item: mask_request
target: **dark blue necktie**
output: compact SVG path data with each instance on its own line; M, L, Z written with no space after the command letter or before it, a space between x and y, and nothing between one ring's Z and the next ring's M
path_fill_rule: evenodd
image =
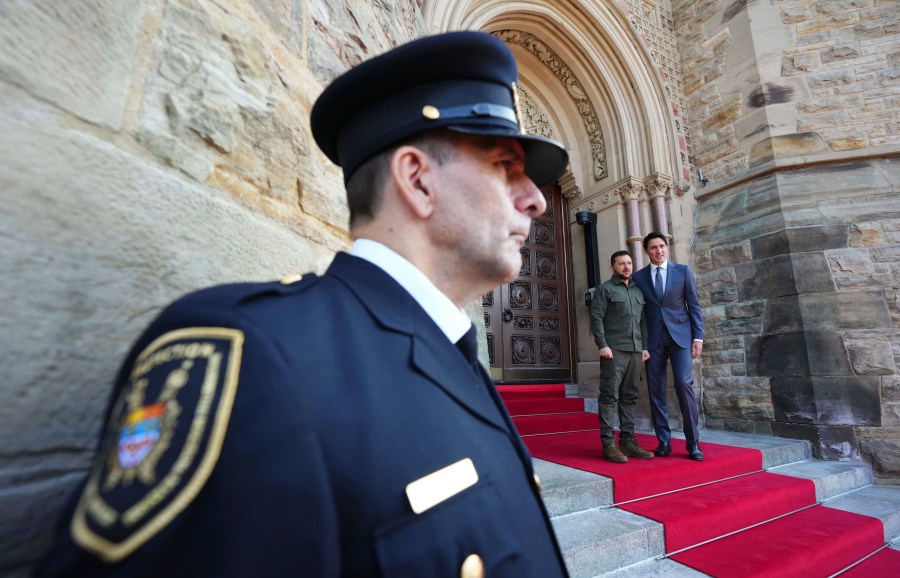
M655 283L655 290L657 297L660 302L662 301L664 292L662 275L661 274L661 268L657 266L656 270Z
M479 363L478 354L476 332L474 325L456 342L456 346L461 352L470 364L474 364Z

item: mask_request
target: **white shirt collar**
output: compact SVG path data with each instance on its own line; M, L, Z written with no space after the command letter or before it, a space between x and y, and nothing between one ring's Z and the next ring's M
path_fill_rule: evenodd
M655 273L656 268L659 268L663 270L663 271L667 271L668 260L666 260L660 265L653 265L652 263L650 264L654 266L652 270L655 275Z
M472 324L468 315L435 286L428 277L409 261L385 245L369 239L357 239L352 248L350 254L368 261L382 269L405 289L425 311L452 343L456 343L468 330Z

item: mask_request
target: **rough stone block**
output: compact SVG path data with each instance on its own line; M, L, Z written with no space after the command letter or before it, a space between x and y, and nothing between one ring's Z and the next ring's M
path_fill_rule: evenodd
M790 256L779 256L771 258L758 260L748 263L742 263L735 266L735 271L738 288L739 301L746 301L763 298L797 294L797 289L794 274L794 269Z
M819 424L835 425L881 425L881 407L880 378L864 376L854 377L838 377L816 376L812 379Z
M755 362L749 364L749 375L794 376L819 375L833 376L838 375L852 375L852 370L841 337L833 331L813 332L794 331L771 335L768 334L760 338L747 338L747 359Z
M850 223L849 230L850 235L849 242L849 247L872 247L881 246L887 244L887 240L881 223L877 222L870 222L866 223Z
M771 297L778 297L800 293L811 293L833 291L835 286L826 262L825 257L822 253L809 253L801 255L783 255L736 265L735 270L740 301Z
M803 331L803 321L800 314L799 301L799 296L792 295L787 297L771 298L765 301L766 305L764 329L764 334L769 335Z
M863 427L856 430L860 452L866 459L872 463L876 476L882 477L887 476L897 478L900 474L900 427L889 427L875 428Z
M756 301L748 301L725 306L725 316L729 319L737 319L757 317L765 314L766 308L766 300L758 300Z
M868 275L874 273L874 269L871 257L868 249L839 249L825 252L830 269L835 276L848 275Z
M790 253L799 253L844 248L848 247L848 234L847 225L843 224L831 225L789 228L769 235L764 235L753 239L751 244L753 253L756 259Z
M710 378L725 377L733 375L731 369L731 365L714 365L707 363L703 363L701 373L705 377Z
M758 335L762 332L764 320L760 317L751 318L730 319L711 325L717 335Z
M829 271L825 255L821 253L805 253L803 254L793 254L791 259L798 293L810 293L829 292L835 290L835 283Z
M712 268L712 264L710 251L706 250L707 251L696 251L693 256L694 258L694 268L698 278L709 272Z
M792 55L787 55L782 58L782 67L781 65L782 76L791 76L801 74L806 74L820 70L822 65L821 56L818 51L811 51Z
M703 410L706 416L722 419L740 419L769 420L774 419L774 414L771 397L768 391L755 388L748 389L731 389L727 390L715 389L705 389L703 399Z
M886 289L892 288L896 282L896 277L891 274L883 273L885 274L857 275L839 276L835 277L835 282L839 292L844 292L865 290L869 290L873 288L882 287Z
M879 342L868 341L849 343L847 346L853 371L858 375L895 375L897 370L890 344L886 342Z
M749 239L742 242L714 247L711 252L713 267L717 269L727 267L736 263L740 263L748 261L752 259L751 245Z
M744 343L743 337L737 336L725 336L712 339L704 339L704 353L713 351L717 351L733 349L743 349Z
M715 351L706 357L706 362L717 365L722 365L736 363L744 363L744 349L731 349L733 350Z
M800 332L775 335L767 335L760 337L746 337L747 347L746 355L747 359L756 361L748 363L748 375L781 377L792 376L808 376L809 366L806 344L805 334Z
M857 291L842 293L820 293L800 295L800 308L804 328L809 331L841 329L871 329L892 327L892 321L883 291Z
M807 376L799 376L795 377L772 377L770 381L771 396L775 418L778 422L788 423L814 424L816 419L816 407L813 395L813 386L811 378Z
M889 376L882 379L882 426L887 427L900 427L900 376Z
M731 377L722 377L714 380L716 386L722 389L729 390L743 390L758 389L770 392L770 379L766 377L730 376Z
M710 301L715 304L728 303L733 302L738 300L738 288L734 285L721 285L710 288Z
M809 375L831 376L852 375L851 365L841 336L834 331L822 331L820 332L805 332L807 353L809 362Z
M888 247L880 247L871 249L872 260L875 262L880 262L895 263L900 262L900 246L890 246Z
M141 0L83 0L58 3L50 2L4 2L2 9L2 24L0 28L0 66L5 80L13 82L41 100L52 102L82 119L116 130L121 127L132 78L134 59L145 3Z
M726 319L725 306L715 306L711 307L706 307L702 309L702 316L705 323L710 323Z
M734 284L736 279L735 277L734 268L718 268L697 276L696 281L698 287L701 287L712 284Z
M807 440L811 443L812 451L815 458L828 460L841 460L856 459L860 458L859 445L854 428L850 426L821 426L801 424L786 424L775 421L772 425L772 433L776 436L794 439Z

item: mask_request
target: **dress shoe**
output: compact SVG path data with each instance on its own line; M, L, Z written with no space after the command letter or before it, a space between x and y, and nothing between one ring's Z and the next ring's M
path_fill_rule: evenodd
M652 452L642 449L635 440L632 440L620 445L620 449L623 454L628 457L633 457L641 459L650 459L655 456Z
M694 443L692 444L688 444L687 447L688 455L689 459L696 461L704 461L704 456L700 449L698 443Z
M614 444L603 444L603 457L607 460L616 463L626 463L628 460L625 454L623 454L619 447Z
M670 443L664 442L660 442L656 449L652 452L657 456L662 457L669 456L671 453L671 448Z

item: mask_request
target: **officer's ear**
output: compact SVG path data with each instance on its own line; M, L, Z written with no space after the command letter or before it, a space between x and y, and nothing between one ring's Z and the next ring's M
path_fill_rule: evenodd
M391 157L391 176L401 200L406 204L412 213L421 219L427 219L433 214L435 197L432 187L435 175L434 169L439 165L435 159L421 149L410 145L404 145L397 148Z

